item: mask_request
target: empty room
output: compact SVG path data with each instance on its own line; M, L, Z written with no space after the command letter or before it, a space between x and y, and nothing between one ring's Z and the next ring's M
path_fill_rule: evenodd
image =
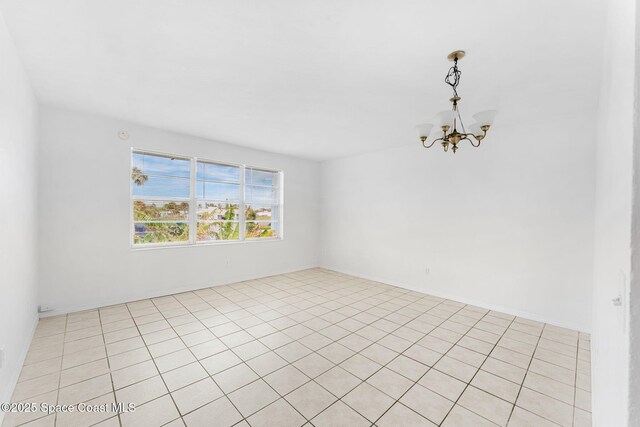
M261 0L0 0L0 257L0 426L5 427L178 427L360 427L640 427L640 8L636 0L458 0Z

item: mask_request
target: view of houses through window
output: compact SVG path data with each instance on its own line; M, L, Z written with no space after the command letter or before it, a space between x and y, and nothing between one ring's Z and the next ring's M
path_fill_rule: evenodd
M133 151L131 175L132 217L132 242L135 246L154 245L191 244L224 241L238 241L281 237L282 195L282 172L237 165L219 163L198 159L137 151Z

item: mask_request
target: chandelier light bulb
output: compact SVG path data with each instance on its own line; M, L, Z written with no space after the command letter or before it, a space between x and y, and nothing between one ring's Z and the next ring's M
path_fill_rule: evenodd
M423 123L425 124L420 124L416 126L416 131L418 135L423 141L427 139L433 127L433 124L427 123Z
M470 133L477 137L479 136L483 136L483 132L479 123L473 123L467 127Z
M486 110L488 111L484 111L474 114L473 117L480 126L490 126L492 125L496 115L497 115L497 111L495 110Z
M456 116L456 111L450 110L446 110L448 111L442 111L437 114L437 120L439 127L448 126L453 129L454 120Z

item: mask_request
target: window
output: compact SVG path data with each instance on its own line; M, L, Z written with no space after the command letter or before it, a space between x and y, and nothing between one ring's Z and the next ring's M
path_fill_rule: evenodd
M245 238L257 238L274 237L278 236L280 213L280 174L276 172L252 168L245 168L244 202L245 208Z
M240 180L241 166L222 165L198 160L197 165L196 191L197 197L197 241L224 240L239 240L241 184Z
M215 162L194 158L151 153L134 150L132 154L131 184L132 212L132 243L133 247L176 245L201 244L228 241L262 240L282 237L282 172Z
M131 182L133 202L133 244L138 245L142 244L175 243L184 243L189 241L190 186L190 160L183 158L171 157L133 152L132 159Z

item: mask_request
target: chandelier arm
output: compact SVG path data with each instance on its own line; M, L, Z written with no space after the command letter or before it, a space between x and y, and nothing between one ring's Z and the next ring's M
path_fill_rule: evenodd
M478 140L475 135L471 134L463 134L464 136L461 140L461 141L466 140L468 140L473 147L477 148L480 146L481 142L481 140ZM468 136L470 136L477 141L477 145L473 143L473 140Z
M432 141L431 144L427 145L425 144L426 140L422 142L424 148L430 148L437 142L441 140L443 140L443 138L439 138Z

